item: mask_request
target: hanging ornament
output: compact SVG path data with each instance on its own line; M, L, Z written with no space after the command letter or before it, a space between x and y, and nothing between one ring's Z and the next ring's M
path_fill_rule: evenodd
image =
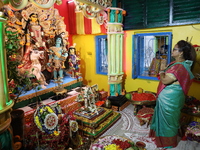
M25 8L28 3L28 0L10 0L9 3L10 6L16 10L20 10L24 8L24 6Z
M37 126L41 131L46 133L49 134L53 134L53 133L57 134L58 119L57 115L56 115L51 107L47 105L41 105L41 106L37 108L34 114L34 121Z
M40 1L32 0L29 1L38 7L42 9L48 9L53 6L56 0L49 0L45 3Z
M63 4L62 3L62 0L56 0L56 4L59 5Z

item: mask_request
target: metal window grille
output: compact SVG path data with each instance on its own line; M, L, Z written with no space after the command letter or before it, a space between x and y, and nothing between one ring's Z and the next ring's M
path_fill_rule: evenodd
M171 60L171 34L170 32L166 32L164 33L151 33L137 34L133 36L133 60L132 77L135 78L155 79L156 79L156 74L158 73L159 69L159 65L158 63L161 61L155 61L158 60L166 59L168 64ZM152 67L152 65L154 62L154 60L156 64ZM155 71L154 69L153 67L155 67Z
M108 69L108 56L107 58L108 52L107 41L107 37L106 35L104 36L96 36L96 70L97 74L103 74L107 75Z

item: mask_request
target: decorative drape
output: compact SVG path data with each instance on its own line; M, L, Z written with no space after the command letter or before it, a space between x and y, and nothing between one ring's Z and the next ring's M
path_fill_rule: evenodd
M73 3L68 3L67 8L68 6L68 18L69 32L68 30L69 34L76 34L77 33L76 28L76 17L75 8L75 4Z
M92 34L92 29L91 31L92 27L91 19L86 18L85 16L84 19L84 26L85 34ZM82 15L84 14L80 13L82 17L84 16ZM92 20L94 20L93 18Z
M100 25L97 23L95 18L93 19L89 19L85 17L84 16L82 12L75 12L75 7L76 7L74 3L68 3L68 7L69 25L69 34L75 35L76 34L97 34L106 33L106 30L105 25Z

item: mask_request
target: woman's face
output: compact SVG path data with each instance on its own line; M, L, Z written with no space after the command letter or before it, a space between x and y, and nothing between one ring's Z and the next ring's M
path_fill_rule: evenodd
M173 58L177 58L180 57L181 52L179 52L179 48L177 44L176 44L172 50L171 55Z

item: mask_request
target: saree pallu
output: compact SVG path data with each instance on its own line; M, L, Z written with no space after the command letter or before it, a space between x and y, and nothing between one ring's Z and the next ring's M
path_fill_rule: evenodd
M171 147L169 146L176 147L177 145L177 135L179 127L179 122L181 110L184 104L185 100L185 95L182 88L179 84L172 84L167 86L160 92L160 93L157 98L157 102L152 120L151 126L150 128L150 132L149 136L151 137L155 137L155 140L157 147Z

